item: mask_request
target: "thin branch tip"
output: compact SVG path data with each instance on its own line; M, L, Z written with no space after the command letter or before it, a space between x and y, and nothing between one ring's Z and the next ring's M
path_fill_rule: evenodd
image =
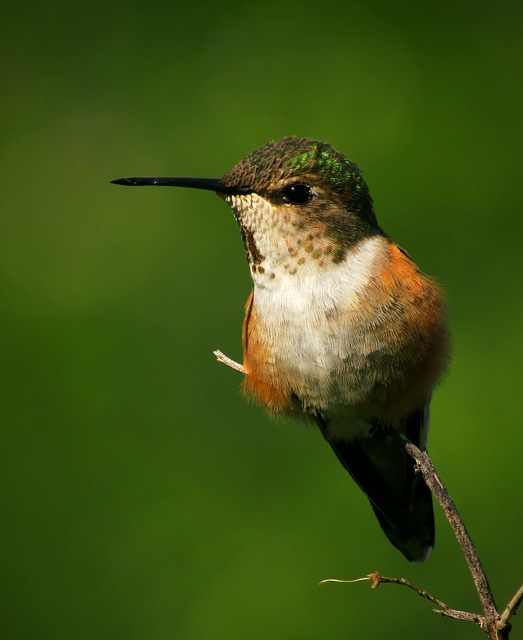
M354 583L371 579L369 576L353 579L347 580L349 579L342 579L332 578L322 579L318 584L320 585L328 583L341 583L343 584Z
M213 353L218 361L232 369L241 373L245 375L246 373L245 368L239 363L233 360L224 354L219 350L214 350Z
M520 605L523 600L523 584L522 584L511 599L502 613L499 622L499 627L502 632L506 630L504 629L510 630L510 619L516 614L518 609Z

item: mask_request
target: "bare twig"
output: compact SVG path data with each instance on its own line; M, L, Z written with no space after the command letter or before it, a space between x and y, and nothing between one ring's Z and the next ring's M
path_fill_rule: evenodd
M383 583L391 583L406 586L439 607L435 612L446 617L473 622L481 628L491 640L508 640L511 629L510 619L515 615L523 599L523 584L516 592L500 616L485 573L474 546L458 511L453 501L438 474L427 452L421 450L401 435L396 434L409 454L415 461L416 469L422 476L425 482L440 505L457 539L469 568L483 611L483 615L454 609L425 591L417 587L404 578L391 578L383 576L376 572L369 574L365 577L352 580L329 579L323 580L320 584L327 582L345 582L349 583L367 580L372 580L372 589Z
M220 351L218 350L212 351L216 357L218 361L235 370L243 374L247 373L246 372L243 366L235 361L231 359Z
M522 584L509 602L501 615L498 625L500 638L507 638L511 628L510 620L516 613L519 606L523 600L523 586Z
M458 511L453 501L438 474L427 452L421 450L409 441L405 440L404 445L408 453L415 461L417 470L421 473L425 482L440 505L449 523L460 546L472 576L484 614L484 628L488 635L495 640L498 636L497 632L500 616L487 578L474 546Z
M403 578L394 578L383 576L376 571L364 577L351 580L329 579L322 580L320 584L329 582L346 583L350 583L368 580L372 581L371 589L376 589L381 583L388 583L402 585L414 591L420 596L428 600L440 608L434 610L435 612L449 618L475 622L478 626L483 626L484 618L479 614L453 609L445 603Z

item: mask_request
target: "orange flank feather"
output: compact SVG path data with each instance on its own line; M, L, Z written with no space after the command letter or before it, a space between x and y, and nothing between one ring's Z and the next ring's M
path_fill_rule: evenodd
M253 306L254 292L251 292L246 304L246 314L244 319L242 331L244 359L243 364L245 371L245 376L242 387L247 396L254 399L272 413L289 413L292 409L293 402L290 387L279 382L278 386L274 385L275 380L269 381L263 376L263 372L267 370L268 364L271 357L271 349L266 340L262 340L257 328L257 318Z
M389 401L385 410L386 415L394 422L402 419L412 411L430 401L433 390L446 368L449 356L448 333L445 322L445 313L443 297L439 287L431 278L421 273L409 256L395 244L390 242L388 260L381 271L376 274L374 292L376 299L370 294L371 306L375 306L375 311L379 314L379 308L388 300L394 299L402 302L404 326L397 327L401 334L398 344L411 359L411 367L404 367L405 377L394 382L389 391ZM384 328L389 331L394 327L393 323L384 322Z

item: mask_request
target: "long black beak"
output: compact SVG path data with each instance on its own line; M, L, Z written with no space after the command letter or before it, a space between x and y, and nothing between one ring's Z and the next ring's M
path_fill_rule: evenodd
M243 195L251 193L251 189L245 187L224 185L220 179L180 177L127 177L110 181L115 184L129 186L163 186L182 187L200 189L213 191L220 194Z

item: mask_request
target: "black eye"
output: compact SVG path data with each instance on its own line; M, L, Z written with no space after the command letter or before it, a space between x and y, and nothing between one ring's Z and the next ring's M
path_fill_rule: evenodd
M294 183L283 188L282 192L284 201L294 205L300 205L307 204L312 198L312 190L307 184L299 183Z

